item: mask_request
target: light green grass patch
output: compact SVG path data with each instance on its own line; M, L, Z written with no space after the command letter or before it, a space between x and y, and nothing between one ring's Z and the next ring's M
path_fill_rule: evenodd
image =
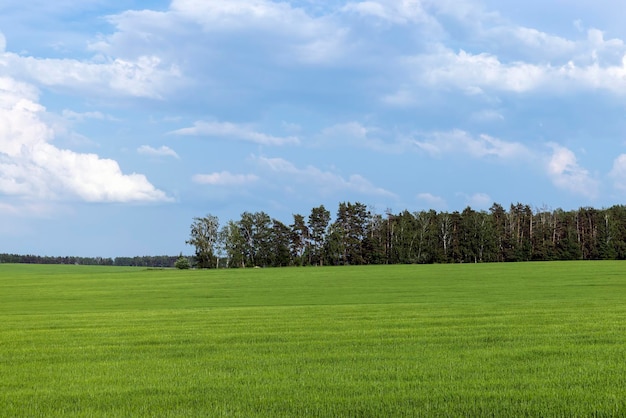
M622 416L626 410L626 283L624 262L593 262L268 269L189 271L105 267L0 265L0 416L9 416L526 416Z

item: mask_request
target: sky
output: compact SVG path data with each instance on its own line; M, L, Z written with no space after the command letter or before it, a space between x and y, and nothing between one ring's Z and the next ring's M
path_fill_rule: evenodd
M186 243L192 218L213 214L223 223L240 218L241 213L263 211L288 225L296 214L308 215L313 207L323 205L335 215L339 202L364 202L374 213L429 210L488 210L495 201L506 208L517 201L532 207L569 210L588 206L602 208L626 202L626 9L621 1L561 0L374 0L370 1L310 0L115 0L3 0L0 4L0 253L101 257L194 253Z

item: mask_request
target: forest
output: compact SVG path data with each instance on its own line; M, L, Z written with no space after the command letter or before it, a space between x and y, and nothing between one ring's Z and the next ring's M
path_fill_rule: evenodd
M393 213L388 210L383 214L375 213L362 203L343 202L339 205L333 221L330 212L323 205L312 209L309 215L294 214L289 226L263 212L243 212L239 220L231 220L220 227L218 218L212 215L194 218L187 243L195 248L195 266L200 268L329 265L512 262L526 261L626 259L626 206L616 205L602 210L588 207L567 211L561 209L535 208L519 203L510 205L508 209L497 203L493 204L488 211L477 211L468 206L462 211L445 212L435 210Z

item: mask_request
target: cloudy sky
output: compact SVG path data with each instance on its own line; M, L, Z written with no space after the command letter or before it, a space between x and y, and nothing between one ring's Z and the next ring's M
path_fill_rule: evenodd
M493 0L374 0L370 1L314 0L116 0L3 0L0 4L0 252L48 255L121 256L193 253L184 243L193 217L212 213L224 223L246 211L264 211L289 225L293 213L307 214L322 203L334 214L340 201L363 202L377 212L430 209L453 211L467 207L486 210L496 201L504 206L519 202L536 207L574 209L582 206L605 207L626 203L626 13L622 1L560 0L497 1Z

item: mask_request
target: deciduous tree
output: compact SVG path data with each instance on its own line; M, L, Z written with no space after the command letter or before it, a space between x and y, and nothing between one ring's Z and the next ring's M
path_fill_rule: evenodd
M214 254L214 248L218 239L219 221L217 217L209 214L204 217L200 217L194 218L190 228L190 239L185 242L195 247L195 253L196 265L200 268L209 268L217 266L217 260Z

